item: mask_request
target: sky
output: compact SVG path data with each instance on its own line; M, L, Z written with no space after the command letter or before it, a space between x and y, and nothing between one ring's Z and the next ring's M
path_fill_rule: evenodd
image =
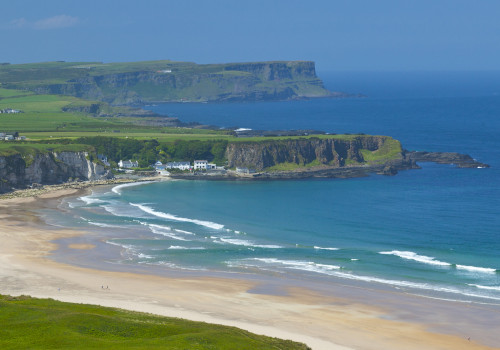
M0 62L23 63L62 60L75 61L123 62L167 59L200 63L216 63L285 60L315 60L317 71L423 71L500 70L500 0L230 0L87 0L83 1L61 0L17 0L2 2L0 28Z

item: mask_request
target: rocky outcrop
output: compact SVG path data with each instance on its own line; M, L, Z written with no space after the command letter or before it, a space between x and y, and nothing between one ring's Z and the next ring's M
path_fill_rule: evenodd
M56 184L66 182L72 180L96 180L113 177L112 175L103 165L92 162L87 152L62 152L58 153L50 152L42 153L24 155L18 154L0 157L0 193L4 193L10 191L15 188L24 188L38 184Z
M348 166L361 165L367 162L363 155L362 150L373 152L381 150L386 142L397 142L391 147L396 147L396 152L392 151L390 158L384 159L384 162L391 160L406 160L403 154L399 143L391 138L380 136L361 136L338 138L308 138L281 140L275 140L255 142L237 142L229 144L226 151L226 156L229 168L241 167L250 168L260 171L284 163L294 164L300 167L311 165L321 165L339 168Z
M488 168L490 165L479 162L468 155L452 152L431 152L417 151L407 152L409 158L416 162L432 162L442 164L452 164L458 167L463 168Z

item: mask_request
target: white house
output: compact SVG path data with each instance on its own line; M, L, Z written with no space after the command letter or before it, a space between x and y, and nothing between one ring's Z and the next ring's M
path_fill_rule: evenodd
M190 162L169 162L165 164L165 169L175 169L184 170L188 170L192 167L191 166Z
M138 167L138 163L137 161L125 160L120 160L118 164L120 168L127 168L125 169L131 168Z
M213 170L217 169L217 165L213 163L208 163L207 166L207 168L205 169L209 170Z
M194 170L206 170L208 166L208 161L206 160L195 160L194 163Z

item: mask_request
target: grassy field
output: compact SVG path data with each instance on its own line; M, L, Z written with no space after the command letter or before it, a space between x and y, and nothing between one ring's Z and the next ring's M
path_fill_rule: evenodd
M260 350L295 349L309 349L306 345L290 341L256 335L236 328L209 324L103 307L81 304L64 303L48 299L38 299L27 297L12 297L0 295L0 348L5 350L10 349L219 349Z
M94 147L88 145L76 144L70 144L66 145L58 144L48 144L26 143L0 142L0 156L8 156L16 154L26 155L28 154L33 155L39 153L43 153L51 151L58 152L81 152L79 151L94 152Z
M15 114L0 114L0 132L16 132L34 139L41 139L55 137L77 137L101 134L107 136L165 139L170 140L174 134L182 134L181 138L188 138L191 134L195 139L212 138L216 135L225 135L225 131L183 128L163 127L140 125L149 118L129 117L96 117L84 112L75 112L71 110L87 107L100 102L84 100L70 96L50 95L36 95L30 92L19 90L0 89L0 109L12 108L24 112ZM123 108L115 108L120 114ZM105 106L109 110L113 111L113 107Z

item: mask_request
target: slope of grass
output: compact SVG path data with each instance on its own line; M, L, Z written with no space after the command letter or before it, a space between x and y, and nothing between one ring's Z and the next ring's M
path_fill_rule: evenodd
M256 335L236 328L209 324L109 308L80 304L64 303L48 299L37 299L29 297L9 297L0 295L0 349L222 349L246 349L250 350L259 349L309 349L303 344L279 339Z
M402 147L400 142L390 137L385 137L384 142L380 148L374 151L370 151L365 149L361 150L364 160L368 162L384 162L391 159L398 159L402 151Z

